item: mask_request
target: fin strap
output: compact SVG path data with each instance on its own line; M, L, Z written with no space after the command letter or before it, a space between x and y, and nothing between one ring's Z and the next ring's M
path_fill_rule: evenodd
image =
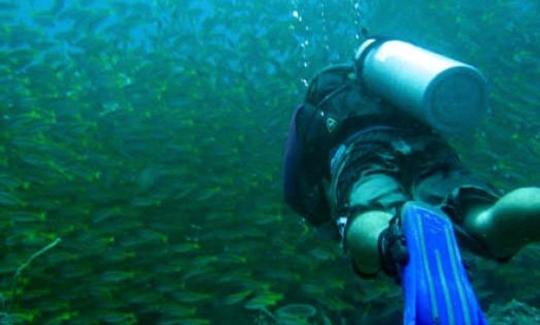
M395 279L397 283L401 282L399 269L405 264L406 264L409 258L408 252L406 246L405 236L401 228L400 218L396 216L390 220L389 225L380 235L378 239L378 247L380 262L383 271L389 276Z

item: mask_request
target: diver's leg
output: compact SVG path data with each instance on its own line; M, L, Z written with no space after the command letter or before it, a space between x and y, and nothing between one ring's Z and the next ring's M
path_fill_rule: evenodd
M345 236L346 244L357 271L362 274L368 275L377 273L381 268L378 247L378 239L382 231L388 227L390 220L398 207L408 200L401 186L397 180L390 176L385 174L372 174L360 178L353 186L349 196L349 206L366 208L363 211L352 217Z
M358 271L364 274L376 274L381 268L378 247L378 239L383 230L387 228L392 217L391 213L380 211L368 211L354 218L349 227L345 238L354 264Z
M517 189L505 195L491 206L481 205L471 206L465 210L465 216L464 225L466 230L471 234L483 242L494 256L498 258L504 259L512 256L524 246L530 243L540 241L540 188L531 187Z

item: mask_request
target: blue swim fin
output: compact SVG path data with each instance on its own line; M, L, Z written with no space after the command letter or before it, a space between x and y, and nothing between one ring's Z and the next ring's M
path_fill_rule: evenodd
M409 253L409 261L401 271L405 302L404 319L404 325L419 324L435 324L439 325L454 324L458 325L465 324L469 325L487 324L466 273L451 223L445 215L424 204L416 202L408 202L403 207L401 217L402 228L405 235L407 248Z

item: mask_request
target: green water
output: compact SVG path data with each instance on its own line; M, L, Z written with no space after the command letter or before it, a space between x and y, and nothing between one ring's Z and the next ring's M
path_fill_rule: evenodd
M360 41L358 34L363 26L373 33L401 38L480 67L489 80L491 114L473 136L451 139L465 162L475 171L502 189L540 184L540 5L534 0L449 1L225 0L148 0L140 1L0 0L0 323L73 324L272 324L276 322L330 324L380 322L400 314L401 290L388 280L373 282L357 279L335 243L322 238L282 204L281 173L283 146L292 109L303 99L306 81L325 65L349 60ZM515 299L540 308L540 247L530 246L504 267L479 259L472 279L484 309Z

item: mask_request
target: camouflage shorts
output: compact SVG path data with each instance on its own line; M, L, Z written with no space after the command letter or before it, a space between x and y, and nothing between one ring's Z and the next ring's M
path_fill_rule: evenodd
M478 243L465 233L462 227L465 207L471 204L493 204L500 196L495 188L472 173L464 166L453 149L443 140L436 135L425 136L407 135L396 132L373 132L375 133L354 135L333 152L331 163L332 182L330 188L331 199L334 203L334 216L342 235L353 210L356 215L362 211L381 210L395 214L405 202L412 200L423 202L441 209L451 218L456 227L457 233L471 250L484 255L486 250Z

